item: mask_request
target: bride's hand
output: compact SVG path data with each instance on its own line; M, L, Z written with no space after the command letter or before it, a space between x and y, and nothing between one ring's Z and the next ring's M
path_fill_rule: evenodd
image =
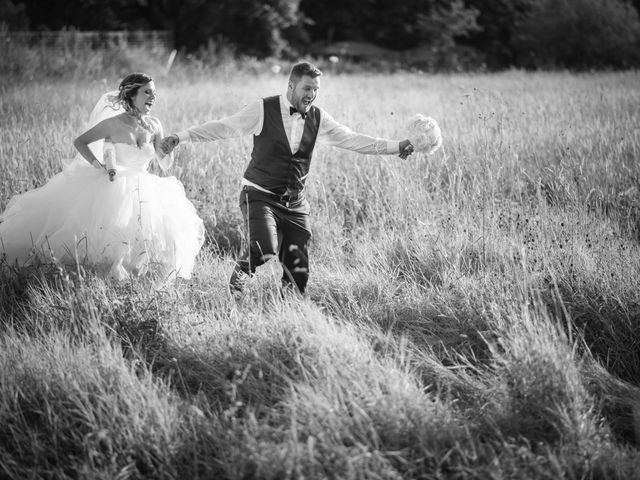
M99 170L104 169L106 170L105 166L97 160L93 160L91 163L91 165L95 168Z
M111 168L107 169L106 165L105 165L100 162L96 160L94 160L91 164L93 167L99 170L104 170L108 175L110 181L113 182L115 179L116 174L116 170L115 168Z

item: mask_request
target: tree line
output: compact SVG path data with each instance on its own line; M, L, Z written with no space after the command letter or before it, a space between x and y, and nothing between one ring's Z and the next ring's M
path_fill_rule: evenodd
M10 30L57 30L61 29L96 30L148 29L173 31L176 47L193 52L212 44L223 45L237 53L259 57L294 58L314 51L317 46L342 42L364 42L395 52L421 50L421 60L431 69L471 68L481 65L491 69L516 68L565 68L576 69L637 67L640 63L640 0L219 0L32 0L0 0L0 23Z

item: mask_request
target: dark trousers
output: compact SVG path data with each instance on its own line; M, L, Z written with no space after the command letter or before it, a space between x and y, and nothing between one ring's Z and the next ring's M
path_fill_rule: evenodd
M256 190L245 186L240 195L240 207L243 213L245 230L248 238L248 248L238 262L236 268L251 276L258 267L277 255L283 268L282 285L286 287L295 285L300 293L304 293L309 277L308 249L311 236L309 217L310 205L303 195L296 198L288 199Z

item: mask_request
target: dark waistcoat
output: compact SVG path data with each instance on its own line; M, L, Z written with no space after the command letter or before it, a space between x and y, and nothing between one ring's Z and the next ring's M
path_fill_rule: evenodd
M306 116L303 132L299 147L296 152L292 152L285 132L280 109L279 96L263 98L264 110L263 128L259 135L254 136L254 144L250 162L244 174L244 178L260 186L280 195L286 192L300 192L304 187L307 174L308 176L313 151L317 137L320 121L320 110L312 105Z

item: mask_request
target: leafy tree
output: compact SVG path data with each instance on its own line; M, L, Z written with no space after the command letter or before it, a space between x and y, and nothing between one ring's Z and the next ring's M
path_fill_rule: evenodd
M476 19L478 12L474 9L466 8L461 0L453 0L449 2L442 2L446 5L434 5L429 14L421 13L417 16L417 30L419 34L419 45L429 45L433 53L432 68L439 69L448 69L460 67L458 58L457 45L459 39L467 36L478 29Z
M640 33L638 17L639 0L321 0L131 0L0 0L0 22L10 29L55 30L72 27L82 30L160 29L173 31L177 46L192 50L211 43L230 46L232 51L257 56L293 56L310 43L349 40L365 41L395 51L418 50L434 68L455 64L457 56L464 48L481 52L490 68L500 68L511 65L536 67L547 66L591 67L637 65Z
M57 30L63 28L74 27L80 30L167 29L174 31L177 44L192 51L212 40L232 44L237 51L258 56L275 55L279 56L290 51L290 39L304 39L304 19L298 8L300 0L218 0L214 2L207 0L51 0L44 2L37 0L24 0L29 18L33 27L37 29Z
M15 4L10 0L0 0L0 26L4 24L9 30L28 30L29 21L24 4L19 3Z
M235 45L238 51L260 57L271 55L279 56L288 53L290 48L286 33L294 31L302 23L303 17L299 9L299 0L268 0L260 2L253 0L219 0L213 4L205 0L186 0L179 11L175 25L176 41L191 51L211 39L229 42Z
M637 51L640 40L640 23L638 13L632 5L623 0L540 0L528 15L517 24L518 32L513 40L512 44L521 64L528 67L566 67L579 69L608 66L620 67L639 62Z
M124 10L137 0L51 0L44 2L37 0L23 0L30 20L31 28L38 30L57 30L68 27L74 27L80 30L115 30L127 28L130 23Z
M474 29L477 12L473 9L466 8L461 0L324 0L324 9L318 9L316 0L302 0L300 8L310 20L310 24L307 28L313 41L329 42L349 40L367 41L392 50L402 50L424 44L450 44L453 38L465 35Z
M460 39L460 43L471 46L483 54L487 66L491 69L498 69L515 64L517 60L511 44L514 37L517 33L517 24L523 20L539 0L466 0L465 5L469 8L473 8L479 12L477 19L478 29L471 32L467 38Z
M365 23L372 20L371 12L375 10L376 0L323 0L323 8L318 8L317 0L301 0L300 9L309 20L308 29L312 42L324 42L329 43L348 40L364 41L366 37L364 31ZM381 15L378 19L374 19L377 25L381 24L384 19Z
M473 9L466 8L461 0L443 1L406 0L402 2L395 0L377 0L371 21L366 23L365 31L369 39L381 45L394 49L402 50L422 45L428 45L433 48L448 51L455 45L455 39L465 35L477 28L475 20L478 12Z

